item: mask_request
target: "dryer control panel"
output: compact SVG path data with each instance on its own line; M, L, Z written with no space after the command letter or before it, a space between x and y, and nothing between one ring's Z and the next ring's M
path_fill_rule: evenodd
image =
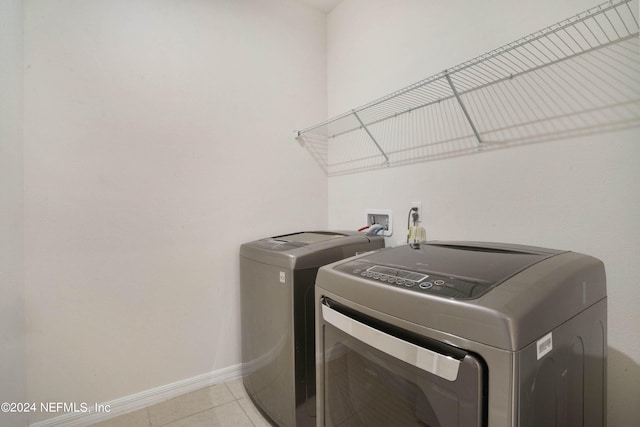
M450 298L461 299L475 298L486 291L489 285L485 283L470 281L435 273L414 271L389 266L375 265L360 261L352 261L335 267L340 271L384 284L400 287L417 292L437 295Z
M408 289L412 291L456 299L469 299L476 298L496 287L510 277L547 258L557 255L563 251L527 246L493 243L471 242L430 242L421 244L412 244L388 248L336 265L337 270L350 275L356 275L364 279Z

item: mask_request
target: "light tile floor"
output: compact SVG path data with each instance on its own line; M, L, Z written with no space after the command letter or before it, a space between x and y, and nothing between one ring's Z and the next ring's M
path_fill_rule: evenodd
M221 426L228 427L269 427L270 425L257 410L247 395L241 379L237 379L224 383L218 384L173 398L146 408L110 419L93 425L95 427L154 427L158 426L175 427Z

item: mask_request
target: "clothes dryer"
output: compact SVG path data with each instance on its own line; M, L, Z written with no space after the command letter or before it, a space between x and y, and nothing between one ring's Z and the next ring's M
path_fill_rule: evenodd
M319 426L354 426L487 427L606 426L606 359L607 339L605 270L602 262L590 256L574 252L507 244L468 242L431 242L427 244L394 247L327 265L319 270L316 287L318 365L317 370Z

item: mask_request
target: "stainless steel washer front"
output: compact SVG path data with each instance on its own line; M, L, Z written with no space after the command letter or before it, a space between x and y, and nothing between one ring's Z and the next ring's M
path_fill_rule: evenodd
M249 396L260 411L275 425L285 427L315 426L315 376L314 287L317 271L320 266L363 252L370 251L384 247L384 238L350 231L340 232L321 231L317 232L303 232L263 239L242 245L240 249L240 275L243 382Z

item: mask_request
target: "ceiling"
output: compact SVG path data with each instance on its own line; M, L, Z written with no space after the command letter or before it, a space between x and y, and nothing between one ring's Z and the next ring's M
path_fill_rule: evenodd
M338 4L342 2L342 0L297 0L301 2L309 5L326 13L327 13L334 9Z

